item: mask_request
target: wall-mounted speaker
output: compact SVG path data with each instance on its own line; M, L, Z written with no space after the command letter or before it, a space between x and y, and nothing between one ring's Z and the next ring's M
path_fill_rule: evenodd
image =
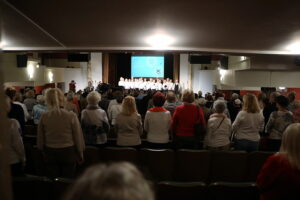
M211 64L211 56L201 56L195 55L191 55L190 54L189 59L190 64Z
M88 54L68 54L68 62L88 62L90 59L90 55Z
M221 64L220 68L223 69L228 69L228 56L221 56L220 59L220 66Z
M28 58L27 54L21 54L23 55L18 55L16 56L17 62L17 67L21 68L26 67L27 67L27 64Z

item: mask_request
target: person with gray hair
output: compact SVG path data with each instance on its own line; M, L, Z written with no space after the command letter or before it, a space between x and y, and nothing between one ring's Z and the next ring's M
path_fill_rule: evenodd
M127 162L122 162L118 163L113 163L108 165L102 164L95 165L87 169L81 177L79 177L65 197L64 200L84 200L82 199L91 200L154 200L154 194L149 184L145 179L140 171L133 165Z
M45 104L45 99L43 95L38 95L37 98L37 105L34 105L33 110L33 120L35 125L38 125L42 114L48 110L46 105Z
M67 111L74 112L78 117L79 113L79 112L76 105L73 103L74 99L74 94L71 90L66 96L66 100L67 100L65 104L65 108Z
M204 141L204 145L207 149L214 150L229 150L230 148L230 138L229 140L231 133L231 121L224 113L224 112L226 108L226 104L221 100L217 100L214 105L214 107L215 113L211 115L207 125L207 134Z

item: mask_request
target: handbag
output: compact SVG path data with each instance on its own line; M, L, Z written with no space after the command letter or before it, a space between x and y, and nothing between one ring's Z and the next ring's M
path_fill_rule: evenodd
M195 125L194 124L195 136L199 138L201 139L199 140L204 140L205 133L205 129L203 125L200 121L200 110L197 106L197 121Z

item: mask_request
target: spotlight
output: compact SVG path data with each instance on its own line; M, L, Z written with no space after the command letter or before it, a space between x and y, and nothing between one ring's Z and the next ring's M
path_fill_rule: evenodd
M159 33L160 34L156 34L147 38L146 41L148 44L157 49L165 49L169 46L174 42L174 39L172 37L165 34Z

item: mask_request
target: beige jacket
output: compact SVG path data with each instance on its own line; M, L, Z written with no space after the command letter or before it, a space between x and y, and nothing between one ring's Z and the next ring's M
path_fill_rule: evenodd
M142 126L141 116L138 114L133 114L130 116L125 115L121 113L117 116L115 123L115 130L117 134L117 145L124 146L134 146L139 145L141 144L141 140L140 135L141 135L143 131Z
M70 112L64 109L60 109L59 111L55 110L48 111L44 113L41 117L38 127L37 144L39 149L42 150L46 147L55 148L62 148L74 146L77 150L81 157L85 148L84 140L82 130L78 119L76 115L72 112Z

